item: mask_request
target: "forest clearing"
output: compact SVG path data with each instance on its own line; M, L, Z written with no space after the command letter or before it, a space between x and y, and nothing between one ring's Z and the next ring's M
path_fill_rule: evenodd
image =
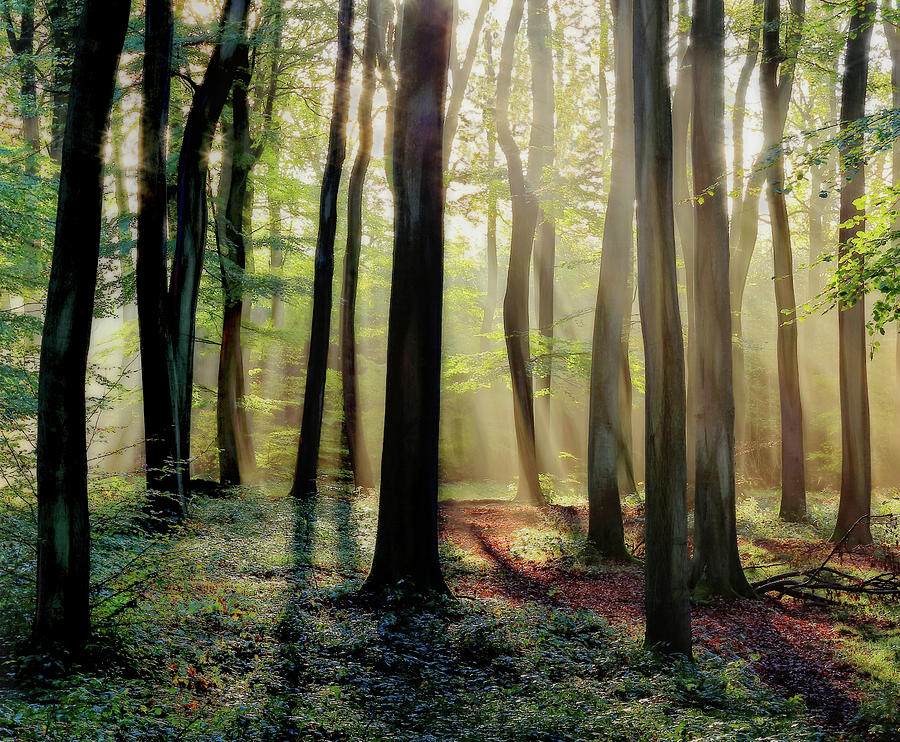
M797 601L711 601L692 608L697 662L668 664L642 649L643 583L639 565L616 565L597 557L584 538L585 509L568 503L531 507L478 498L483 489L472 483L448 488L441 509L441 555L454 599L439 598L422 608L400 589L385 611L357 594L372 555L376 497L331 485L316 502L297 506L279 485L193 502L191 521L148 551L145 535L118 528L101 536L98 548L106 582L98 591L97 665L63 673L34 656L6 664L0 691L0 737L21 740L290 740L584 740L746 740L894 739L900 726L895 699L899 688L897 610L865 599L823 607ZM747 563L797 567L818 563L829 553L827 497L810 498L816 514L809 524L784 526L776 521L773 492L754 492L739 501L740 550ZM896 543L892 549L862 549L841 559L838 566L860 576L885 569L885 561L898 558ZM6 593L0 604L10 620L28 621L21 611L28 598ZM639 502L625 506L629 536L638 534ZM130 498L119 489L96 512L120 508Z

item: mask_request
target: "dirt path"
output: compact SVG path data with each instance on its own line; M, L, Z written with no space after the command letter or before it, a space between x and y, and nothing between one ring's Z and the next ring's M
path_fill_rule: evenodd
M457 594L478 597L501 596L512 601L533 601L562 607L589 609L639 636L643 631L643 575L638 566L601 565L600 574L518 560L509 550L519 531L558 521L571 528L583 528L587 512L574 508L546 508L542 511L528 506L492 504L471 505L448 503L442 506L442 536L492 565L485 573L456 579L454 589ZM695 607L691 614L695 643L724 657L740 657L749 661L767 684L788 696L801 695L809 709L820 715L824 724L834 729L847 729L858 708L859 693L855 686L856 670L835 655L840 639L834 625L836 620L829 610L793 602L755 601L742 600Z

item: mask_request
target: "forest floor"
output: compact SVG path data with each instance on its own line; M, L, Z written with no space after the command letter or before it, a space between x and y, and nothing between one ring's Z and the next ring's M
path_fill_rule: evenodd
M329 486L315 503L294 504L281 486L239 490L222 499L195 498L186 527L163 538L150 539L122 518L140 501L129 497L129 485L111 483L94 492L97 639L89 656L55 664L29 654L14 640L27 632L32 583L0 577L0 740L120 741L443 740L491 741L900 739L900 605L839 597L835 607L773 600L704 603L693 608L695 661L665 662L641 647L643 589L640 565L607 563L592 553L583 536L586 509L559 496L555 504L536 509L498 500L508 492L472 484L445 487L441 513L441 554L452 598L431 600L424 608L402 593L379 605L357 596L374 544L376 498ZM754 577L821 562L829 552L827 528L833 517L834 494L811 498L809 523L779 522L772 492L748 492L739 504L740 549L745 564L758 565ZM879 545L841 556L843 567L865 574L897 563L896 533L878 525ZM626 500L628 543L640 555L641 503L637 497ZM28 566L13 542L0 544L0 564ZM876 507L896 512L897 500L883 496Z

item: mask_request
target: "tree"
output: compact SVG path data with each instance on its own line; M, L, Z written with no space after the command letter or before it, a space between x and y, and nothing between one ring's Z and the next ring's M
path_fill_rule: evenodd
M753 592L744 575L738 554L735 511L734 430L734 400L732 387L731 328L729 285L729 246L725 148L725 29L723 0L695 0L691 30L693 89L691 146L694 189L695 250L695 338L703 340L695 345L696 437L694 554L692 582L702 594L751 596Z
M363 192L373 145L373 125L372 110L376 84L375 73L378 51L382 43L384 32L380 24L381 10L379 0L368 0L366 28L362 59L363 81L359 105L359 147L350 176L348 194L347 238L341 301L340 338L343 411L342 436L348 449L348 462L357 486L374 487L374 480L360 424L356 346L356 310L362 231L362 218Z
M533 124L531 130L528 167L528 188L538 197L538 211L534 241L534 255L538 326L548 359L539 365L536 384L543 420L542 429L550 431L550 393L552 370L552 343L554 332L554 284L556 241L556 229L553 217L545 207L552 184L552 170L555 159L555 102L550 13L547 0L528 0L528 23L527 28L531 63ZM545 435L541 442L539 467L544 472L551 470L555 453L550 448L553 436Z
M791 54L782 49L780 0L764 0L763 52L760 67L760 81L765 145L769 154L767 173L767 196L770 210L774 259L775 293L778 325L777 346L782 442L781 452L782 470L782 493L780 515L784 520L799 520L806 516L802 405L801 401L797 344L798 338L790 227L784 190L784 159L781 144L793 85L794 67ZM799 43L799 28L802 24L806 0L790 0L791 22L797 30L789 37L793 43Z
M497 177L496 162L496 152L497 140L495 116L496 98L492 105L486 104L483 110L483 116L487 137L487 156L486 163L489 175L487 187L487 223L486 246L488 270L487 287L484 303L481 334L486 337L493 329L497 300L498 263L497 258L497 236L498 202L495 187ZM486 73L488 89L496 92L496 75L493 52L493 31L487 30L484 35L486 62ZM484 337L482 342L482 350L487 348L488 338Z
M249 0L225 0L216 44L201 83L194 90L191 107L184 129L178 164L177 187L177 227L168 298L170 327L176 383L173 392L176 396L181 451L177 462L185 477L189 476L196 313L207 231L207 183L209 151L218 121L234 82L240 61L240 49L244 43Z
M166 176L166 135L170 96L170 75L174 23L170 0L147 0L145 8L145 34L143 100L138 178L138 222L136 280L145 440L146 479L148 489L162 496L151 495L150 510L177 518L183 511L181 500L185 492L181 466L176 465L182 458L177 405L177 384L166 294L167 227Z
M635 196L634 145L634 97L632 63L632 0L613 0L611 4L615 23L616 106L610 181L616 184L610 191L604 225L601 269L594 320L589 411L588 460L589 539L603 553L616 558L627 558L619 486L619 463L626 448L623 406L619 398L621 364L628 364L627 347L623 341L623 328L632 300L631 289L634 255L634 200Z
M521 154L513 136L509 118L509 100L516 39L524 12L525 0L513 0L502 44L497 87L497 105L495 117L498 141L506 158L512 203L512 231L506 293L503 306L504 327L513 391L513 406L520 472L517 498L533 504L544 502L539 482L535 438L534 403L528 316L529 277L532 249L539 211L538 199L528 185L522 165Z
M334 247L337 224L337 201L346 149L346 128L349 104L350 73L352 61L352 29L354 9L352 0L341 0L338 21L338 55L335 72L335 87L328 149L321 189L318 236L316 248L312 322L300 439L292 494L296 497L309 497L315 495L324 402L332 307L332 287L334 267Z
M839 369L842 457L841 489L837 522L831 540L852 544L868 544L873 541L868 519L870 513L872 480L869 409L866 361L866 309L864 288L851 306L844 302L839 302ZM860 156L863 134L858 121L864 117L868 74L869 48L876 6L874 0L863 0L855 5L847 36L841 107L841 168L844 179L840 197L840 230L838 256L840 261L856 262L861 259L853 244L865 230L865 211L859 204L865 196L865 161Z
M98 266L102 203L102 148L114 92L116 71L127 28L130 9L129 0L86 0L78 33L69 99L68 117L62 152L55 237L40 358L37 453L38 545L37 566L37 599L32 638L39 644L63 643L71 649L81 649L90 635L89 581L90 577L90 532L87 483L85 380Z
M417 592L446 591L438 556L437 513L442 317L444 192L442 141L452 19L452 0L404 0L401 12L393 161L395 194L395 234L388 335L385 422L377 535L372 569L364 585L367 590L378 591L402 581Z
M651 0L635 0L633 24L633 49L642 51L633 55L634 76L638 281L639 300L644 340L646 391L646 505L645 528L646 555L645 578L646 644L666 652L691 656L690 599L687 583L688 562L687 547L684 354L677 293L672 182L672 119L668 72L668 49L669 4Z
M40 148L40 125L37 96L35 53L35 0L24 0L20 7L20 24L17 36L9 0L4 0L2 8L3 18L6 25L7 37L20 71L20 97L19 104L23 125L23 137L31 155L26 162L26 171L30 174L36 173L36 161L34 155L38 153Z

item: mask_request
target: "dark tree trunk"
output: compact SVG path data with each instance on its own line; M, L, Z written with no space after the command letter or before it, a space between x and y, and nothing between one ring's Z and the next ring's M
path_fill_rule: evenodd
M379 24L381 13L378 0L369 0L362 61L363 67L363 82L359 106L359 147L349 181L347 239L341 302L341 360L343 403L343 436L348 450L348 462L357 486L370 488L375 484L360 422L358 391L356 334L356 310L362 229L363 192L373 146L373 125L372 110L376 83L375 69L382 30Z
M185 491L181 470L176 463L182 460L177 411L177 384L166 297L167 219L166 178L166 131L168 119L174 20L170 0L147 0L145 14L145 41L143 99L138 187L139 192L136 279L140 344L147 486L151 493L150 510L164 515L179 516L183 513L182 499Z
M529 331L529 278L532 248L539 210L538 200L526 182L520 151L513 137L509 121L509 100L516 39L524 12L525 0L513 0L502 46L498 78L496 120L499 143L506 157L512 203L512 232L506 292L503 309L504 327L513 391L513 405L520 473L517 498L532 504L541 504L543 499L539 483L535 441L534 402Z
M487 201L487 220L486 251L488 274L481 333L487 336L493 329L497 300L498 261L497 256L497 230L498 208L496 192L496 148L497 140L494 107L486 106L483 115L488 144L487 156L488 182L486 197ZM485 32L486 74L487 89L496 91L496 75L493 54L493 32L489 30ZM482 341L482 349L487 350L489 340L485 337Z
M397 102L394 138L394 177L396 192L395 236L388 337L384 443L377 534L372 568L364 587L377 592L405 580L405 586L417 592L446 591L439 563L437 533L438 456L442 320L444 188L442 166L443 122L452 19L452 0L405 0L401 12Z
M334 262L334 248L337 225L337 202L346 150L346 130L349 102L350 73L352 61L352 30L354 9L352 0L341 0L338 21L338 55L335 74L335 86L328 151L321 189L318 236L316 249L312 322L300 438L292 495L296 497L311 497L315 495L330 340Z
M784 191L784 170L781 140L783 136L793 80L793 66L786 62L780 41L781 29L780 0L765 0L763 39L763 56L760 66L760 82L763 113L764 140L769 153L767 176L767 194L771 219L775 274L775 292L778 328L777 333L777 348L782 440L782 494L780 514L784 520L800 520L806 516L802 405L800 394L797 329L790 227ZM791 0L792 23L800 26L804 13L804 0Z
M869 407L866 360L866 322L865 295L860 287L856 302L851 305L843 302L839 304L839 374L841 409L842 470L839 509L832 541L844 540L851 545L873 543L869 521L872 482ZM864 117L868 74L869 48L876 6L874 0L862 0L851 17L847 40L842 91L841 129L850 136L841 153L841 169L844 175L840 199L839 260L860 260L853 243L865 229L865 212L855 204L865 196L865 163L858 151L862 144L863 133L857 122Z
M242 45L238 53L238 69L232 93L232 124L225 128L226 149L220 180L217 238L223 294L223 325L218 372L217 401L217 440L220 482L224 486L237 486L252 479L256 471L248 417L243 402L245 394L245 373L241 337L241 326L244 308L243 288L247 259L245 228L249 207L249 177L256 160L251 144L248 97L247 92L250 81L248 46Z
M130 9L128 0L86 0L76 48L60 179L54 248L40 358L37 451L38 541L36 610L32 638L41 645L61 643L72 649L82 649L90 634L89 580L90 576L90 545L87 480L85 381L98 267L102 203L102 150L114 89L116 71L127 28Z
M248 0L226 0L220 25L218 39L202 82L194 92L191 109L186 123L179 157L177 191L177 233L168 300L169 304L170 331L177 382L175 386L181 454L178 464L189 477L195 327L199 288L206 240L207 214L206 182L208 171L208 156L216 126L236 76L249 6Z
M630 449L625 439L624 406L620 397L621 380L628 365L627 345L623 341L626 312L630 312L632 297L630 284L633 268L635 175L634 164L634 97L632 59L632 0L612 0L615 22L616 112L612 154L611 187L604 226L601 271L594 319L588 435L588 490L589 512L588 539L603 553L616 558L627 558L620 499L619 472L623 450Z
M552 187L552 170L555 160L555 102L550 14L548 0L528 0L528 22L527 27L531 60L533 115L529 153L528 172L529 188L538 196L539 208L534 243L534 255L537 302L538 330L542 337L544 346L543 359L537 366L536 390L539 394L537 409L541 418L539 428L547 432L538 448L540 470L546 472L555 470L557 452L551 449L554 438L551 433L551 399L550 392L552 373L554 322L554 286L556 235L554 218L544 207Z
M6 24L7 35L20 75L20 100L19 104L23 123L23 138L30 153L25 166L26 173L35 174L37 167L36 155L40 148L40 126L37 99L35 52L35 0L24 0L21 4L20 13L21 17L18 37L15 32L15 24L8 4L4 3L3 18Z
M66 124L72 75L72 60L75 47L75 33L85 0L47 0L47 11L53 59L50 92L51 97L50 156L60 164Z
M636 0L633 23L633 49L642 51L634 56L638 283L646 368L646 509L645 532L646 554L645 579L646 645L668 652L691 656L690 595L687 582L688 572L686 493L684 351L677 292L672 181L672 134L670 94L668 80L668 4L650 0Z
M694 554L692 582L701 595L752 596L752 590L743 573L737 546L735 503L734 438L734 401L732 388L731 325L729 290L729 247L725 147L725 29L723 0L695 0L691 31L693 52L693 100L691 146L695 201L695 274L697 284L694 333L703 342L696 345L696 444Z

